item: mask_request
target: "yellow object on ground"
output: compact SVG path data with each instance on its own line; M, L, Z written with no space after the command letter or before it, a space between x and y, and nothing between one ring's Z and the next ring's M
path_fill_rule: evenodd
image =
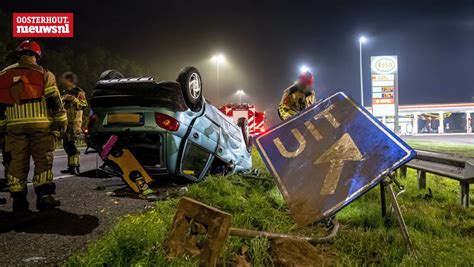
M122 171L123 175L122 176L123 180L137 193L146 193L148 190L148 184L152 182L152 179L133 155L128 149L122 149L122 154L118 157L113 156L112 153L108 155L108 159L112 161L118 165ZM140 179L132 178L130 174L137 172L140 174Z

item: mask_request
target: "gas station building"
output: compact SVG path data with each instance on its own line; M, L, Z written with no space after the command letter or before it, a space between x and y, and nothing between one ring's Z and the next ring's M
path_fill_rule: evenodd
M450 104L431 104L409 105L399 105L399 133L402 135L425 134L436 134L459 133L473 133L474 124L472 119L474 116L474 103L454 103ZM376 117L388 127L393 129L394 120L394 116L385 116L381 117ZM372 107L368 107L367 110L372 111Z

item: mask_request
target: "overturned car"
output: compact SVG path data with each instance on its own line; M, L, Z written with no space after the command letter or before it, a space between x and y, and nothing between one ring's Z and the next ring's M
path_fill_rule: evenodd
M90 103L92 111L89 126L89 142L99 153L112 135L117 136L121 145L129 150L150 176L154 178L164 175L186 178L193 181L201 181L207 173L232 173L246 171L252 167L251 154L251 140L246 119L241 117L236 124L205 99L202 94L202 81L198 70L192 66L181 70L176 81L155 81L152 77L140 78L125 78L118 72L111 70L104 72L94 88ZM121 175L121 170L114 162L105 159L104 166L107 171Z

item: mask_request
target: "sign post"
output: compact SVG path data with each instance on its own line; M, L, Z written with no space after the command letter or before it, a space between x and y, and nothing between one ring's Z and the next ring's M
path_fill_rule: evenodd
M256 140L257 148L286 201L291 215L298 224L305 225L325 220L378 184L381 184L382 212L385 215L385 189L386 187L402 233L410 249L412 245L391 184L393 180L392 172L416 156L416 152L367 111L346 95L340 92L315 104L299 114L259 135ZM383 184L387 176L391 178Z
M398 99L398 63L397 56L371 56L371 69L372 91L372 103L373 115L377 117L382 117L393 116L394 120L393 127L389 127L396 133L399 134Z

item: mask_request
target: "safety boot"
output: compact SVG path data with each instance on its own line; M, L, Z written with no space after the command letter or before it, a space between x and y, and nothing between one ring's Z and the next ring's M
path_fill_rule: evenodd
M68 174L75 175L79 174L79 167L69 166L67 169L63 170L61 170L61 173L64 174Z
M37 197L36 207L38 211L43 211L55 208L56 207L60 206L60 201L55 199L53 196L55 193L55 184L51 182L51 183L41 185L36 187L35 190Z
M23 191L19 192L11 192L11 196L13 200L13 213L16 214L20 214L27 213L29 209L29 204L27 200L27 191Z
M46 196L38 197L37 196L37 200L36 207L40 212L43 211L52 209L57 207L61 204L59 200L57 200L51 195L44 195Z
M6 178L0 178L0 189L5 188L8 186L8 182Z

